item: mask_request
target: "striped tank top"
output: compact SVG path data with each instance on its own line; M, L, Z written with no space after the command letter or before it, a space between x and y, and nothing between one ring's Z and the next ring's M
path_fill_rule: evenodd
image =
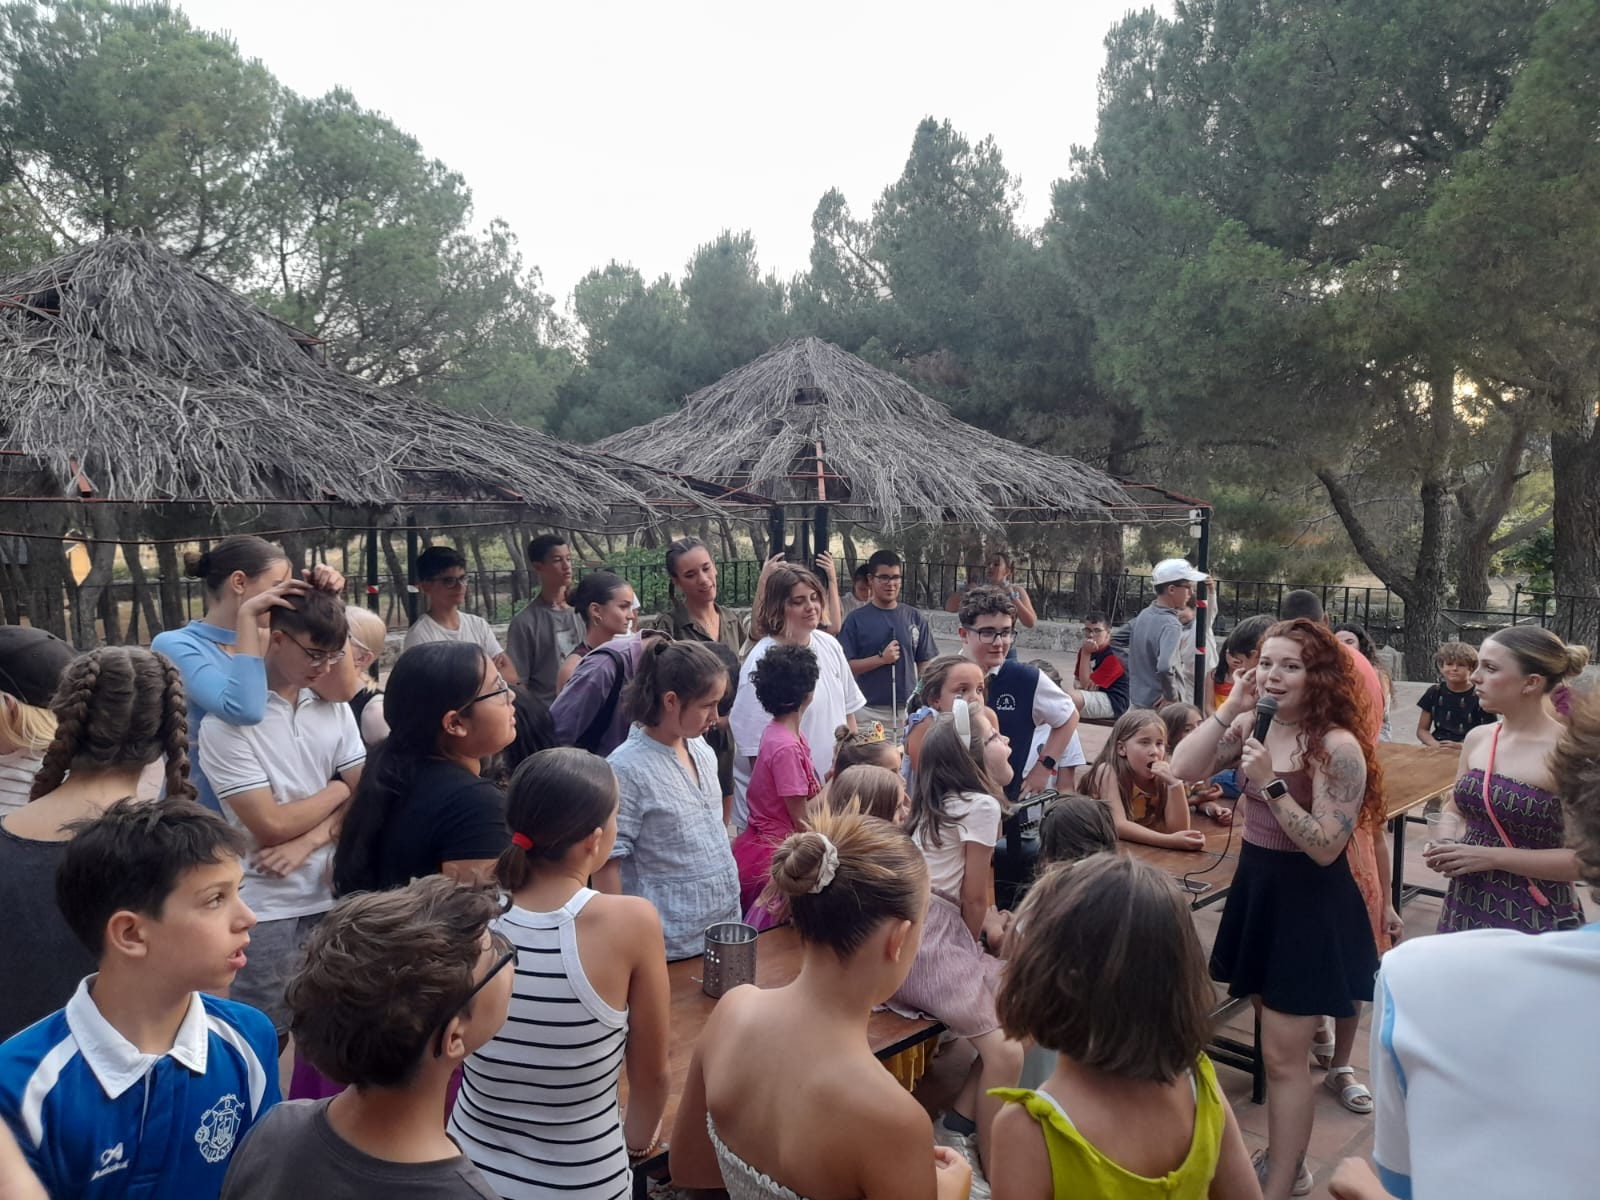
M609 1006L590 985L580 962L575 929L576 916L596 893L585 887L556 912L534 912L512 906L495 925L518 949L508 1020L496 1036L467 1059L448 1131L504 1200L582 1196L587 1200L622 1200L631 1193L631 1178L619 1119L617 1085L624 1058L628 1013Z

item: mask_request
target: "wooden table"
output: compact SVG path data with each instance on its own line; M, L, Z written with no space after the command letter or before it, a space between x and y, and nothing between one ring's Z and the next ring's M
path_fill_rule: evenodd
M1206 838L1204 851L1186 851L1162 848L1126 841L1121 844L1127 853L1170 874L1191 897L1190 907L1197 910L1225 900L1237 867L1242 828L1226 826L1197 812L1191 812L1191 827L1202 831ZM1203 890L1197 891L1184 881L1188 878L1196 885L1210 884Z
M668 964L670 991L669 1093L662 1124L664 1137L670 1135L693 1052L716 1002L702 991L703 960L698 957ZM945 1027L937 1021L911 1020L889 1012L876 1012L869 1018L868 1037L873 1053L884 1062L924 1046L930 1049ZM783 926L763 932L757 940L756 985L767 989L791 984L798 975L802 964L802 946L792 926ZM634 1196L644 1196L646 1175L659 1175L668 1165L668 1147L664 1146L658 1155L634 1166ZM626 1102L626 1078L619 1084L619 1102Z
M1405 834L1408 821L1419 819L1410 814L1434 800L1448 795L1453 788L1459 757L1459 746L1435 747L1381 742L1376 752L1384 773L1385 814L1392 834L1392 903L1398 913L1406 899L1417 894L1443 895L1438 889L1413 886L1408 892L1403 883Z

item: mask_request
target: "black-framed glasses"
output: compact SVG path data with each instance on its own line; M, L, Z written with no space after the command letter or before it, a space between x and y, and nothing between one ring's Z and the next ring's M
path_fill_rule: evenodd
M450 1022L503 970L517 960L517 949L504 934L492 929L489 933L492 950L498 954L495 962L485 974L447 1014L438 1024L435 1035L434 1058L442 1058L444 1033Z
M512 686L501 677L497 687L489 691L475 696L456 711L463 712L480 702L501 697L505 697L504 703L513 703Z
M452 588L465 587L467 582L467 576L464 574L457 575L439 576L433 582L447 588Z
M999 628L979 628L971 626L966 626L967 631L973 635L981 642L987 644L992 644L999 641L1009 641L1014 640L1016 633L1015 627Z
M309 667L316 668L335 665L340 662L346 657L345 649L329 652L312 650L286 631L280 630L287 639L295 644L307 658Z

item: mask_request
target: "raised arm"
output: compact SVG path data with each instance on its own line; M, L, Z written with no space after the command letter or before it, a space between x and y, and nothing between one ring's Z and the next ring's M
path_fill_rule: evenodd
M1033 629L1037 623L1037 614L1027 590L1019 586L1016 590L1014 602L1017 610L1017 621L1023 628Z

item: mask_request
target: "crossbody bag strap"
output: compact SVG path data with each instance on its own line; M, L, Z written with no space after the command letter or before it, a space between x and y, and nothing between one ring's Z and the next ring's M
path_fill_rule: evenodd
M1497 745L1502 727L1498 723L1493 730L1485 773L1483 798L1485 811L1496 832L1506 847L1513 849L1519 848L1510 839L1493 810L1492 786ZM1539 907L1550 907L1550 901L1539 887L1530 880L1528 885L1531 896Z

